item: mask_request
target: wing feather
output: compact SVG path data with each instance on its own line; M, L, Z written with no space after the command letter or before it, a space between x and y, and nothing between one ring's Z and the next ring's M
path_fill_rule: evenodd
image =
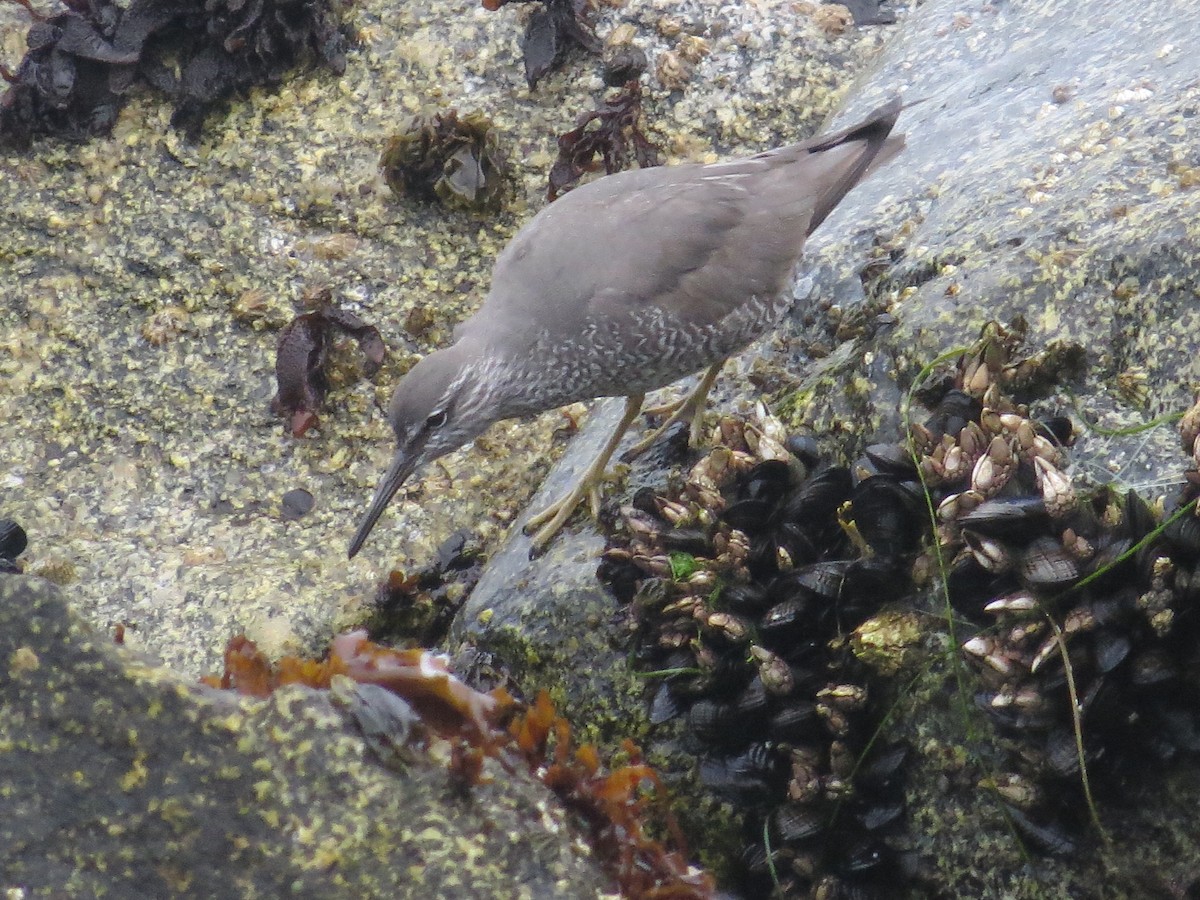
M887 137L901 108L897 99L859 125L838 133L726 163L644 169L610 175L572 191L542 211L521 230L497 260L491 290L479 312L459 328L458 336L505 334L511 347L523 333L574 336L596 315L614 321L625 315L637 315L653 305L687 325L715 324L752 297L773 297L785 288L808 235L871 169L878 156L894 156L903 139Z

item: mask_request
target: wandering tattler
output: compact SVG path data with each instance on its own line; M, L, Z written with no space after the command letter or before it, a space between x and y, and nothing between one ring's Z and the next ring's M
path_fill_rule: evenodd
M637 455L675 422L692 417L691 442L698 442L705 398L725 359L774 327L793 301L786 289L807 237L857 183L903 148L903 136L889 136L902 107L898 97L847 130L740 159L708 165L691 164L624 171L577 188L544 209L520 230L497 259L490 291L479 310L454 330L455 344L424 357L400 380L387 413L399 446L348 548L353 558L395 493L415 469L469 442L495 422L602 396L626 396L623 418L599 455L565 497L529 521L535 552L542 550L586 495L597 512L598 487L609 460L641 408L646 393L708 367L700 383L659 429L625 455Z

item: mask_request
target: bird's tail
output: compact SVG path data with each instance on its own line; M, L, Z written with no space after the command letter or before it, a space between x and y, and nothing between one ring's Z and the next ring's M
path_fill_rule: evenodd
M865 145L853 165L847 168L835 182L831 183L818 200L808 229L810 233L817 228L852 188L895 157L904 148L904 134L891 135L900 112L906 107L897 96L877 109L861 122L841 131L819 137L804 145L808 153L817 153L853 143L861 143Z

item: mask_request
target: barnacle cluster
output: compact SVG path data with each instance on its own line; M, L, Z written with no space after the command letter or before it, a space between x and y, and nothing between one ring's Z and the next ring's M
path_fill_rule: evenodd
M1007 486L966 513L950 514L951 500L946 501L943 546L959 550L946 578L950 601L961 615L988 624L961 644L980 677L976 700L995 727L1006 752L1002 770L984 780L1002 801L1009 819L1031 848L1061 854L1078 846L1089 818L1099 821L1098 804L1123 801L1146 774L1200 749L1200 710L1195 703L1200 677L1200 521L1196 518L1191 480L1159 510L1130 489L1122 496L1107 488L1079 497L1059 470L1053 449L1039 441L1035 452L1012 431L1009 437L1017 464Z
M1034 850L1063 853L1078 845L1099 804L1121 797L1150 760L1166 762L1200 750L1200 710L1195 703L1200 673L1200 521L1194 513L1200 475L1188 471L1179 497L1150 505L1132 491L1076 488L1066 471L1074 427L1066 417L1037 418L1008 394L1039 389L1074 372L1080 353L1065 345L1017 359L1022 333L990 325L952 374L918 397L930 412L896 443L870 445L849 467L822 464L811 440L790 436L760 407L754 422L723 418L715 435L717 446L664 496L642 490L622 512L623 532L606 553L601 574L630 605L645 665L662 679L649 711L656 725L680 716L686 723L703 782L744 809L746 892L756 896L889 896L914 866L903 845L903 745L888 744L881 722L887 699L903 689L892 674L920 658L919 632L948 629L974 678L975 703L992 724L995 746L980 758L981 788L998 800L1018 835ZM1200 402L1181 423L1182 441L1195 456L1200 428Z
M885 700L867 664L856 656L852 635L871 624L883 601L904 597L920 532L920 488L883 472L858 477L847 467L821 464L808 440L789 437L761 405L753 422L724 418L719 425L720 445L690 470L677 496L665 497L643 490L622 513L631 539L606 551L602 575L621 592L630 593L646 666L664 675L650 712L654 724L682 715L700 757L700 780L746 812L745 887L748 896L801 896L815 890L822 896L885 896L904 871L904 861L889 844L889 833L903 821L903 764L907 748L874 741Z
M381 157L380 165L385 181L397 197L411 196L427 202L440 201L453 209L495 209L499 204L503 191L505 167L497 136L490 120L481 114L473 113L460 117L454 108L445 111L414 116L388 143Z

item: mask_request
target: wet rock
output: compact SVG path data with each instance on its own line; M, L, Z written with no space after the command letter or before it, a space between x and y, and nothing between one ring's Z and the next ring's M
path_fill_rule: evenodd
M39 579L0 578L0 685L7 711L0 723L0 793L6 798L0 820L0 867L8 885L20 885L30 892L227 895L251 889L262 894L433 896L513 897L526 890L549 897L567 888L573 896L599 896L607 883L575 845L549 792L530 777L486 761L488 782L471 787L471 802L446 804L455 789L445 765L410 747L399 764L381 761L378 745L380 714L310 689L282 688L265 701L252 701L187 682L106 640L78 622L57 590ZM170 867L151 862L170 858Z

